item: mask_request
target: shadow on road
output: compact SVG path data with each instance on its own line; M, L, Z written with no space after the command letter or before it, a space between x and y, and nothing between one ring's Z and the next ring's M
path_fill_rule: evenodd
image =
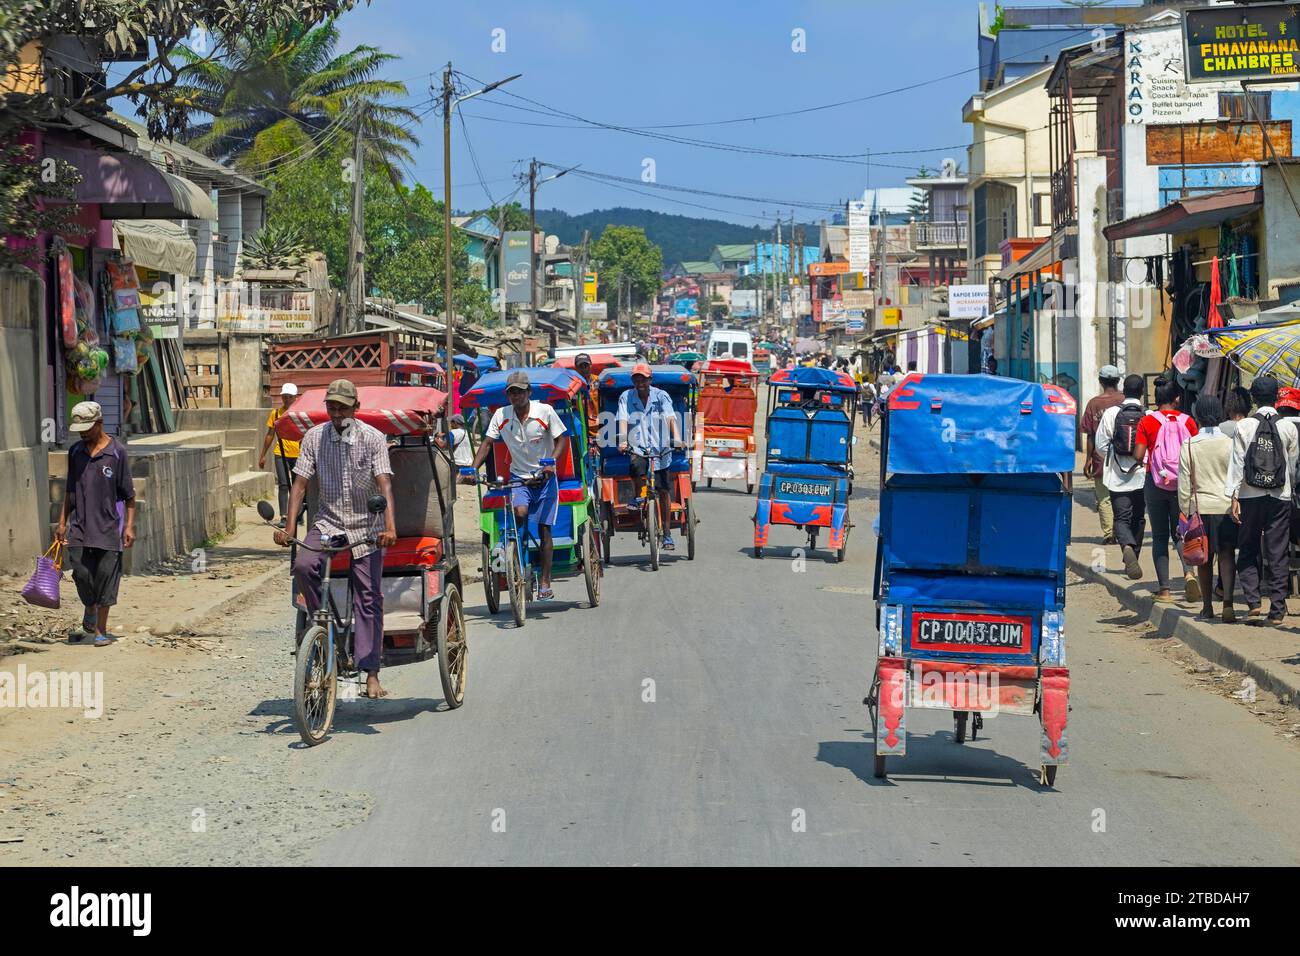
M372 735L378 733L378 726L409 720L425 712L438 713L446 712L445 699L423 698L405 698L390 696L379 700L371 700L363 697L353 700L341 700L337 702L334 720L330 735L349 734ZM300 740L293 719L294 703L291 697L264 701L248 712L250 716L273 718L262 731L267 734L292 737L293 741L289 746L294 749L304 749L308 747Z
M888 758L886 767L889 777L880 780L874 776L875 744L868 731L863 741L823 741L818 744L817 761L851 771L861 781L871 786L896 786L895 777L914 783L959 783L969 785L997 787L1023 787L1036 790L1047 790L1037 784L1037 770L1016 759L993 751L955 744L952 730L940 730L926 736L909 734L907 738L908 753L905 757Z

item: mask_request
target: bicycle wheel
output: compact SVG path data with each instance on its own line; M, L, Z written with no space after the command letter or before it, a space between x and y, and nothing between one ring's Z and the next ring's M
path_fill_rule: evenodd
M510 598L512 616L517 627L521 627L525 624L528 586L520 558L519 543L515 541L507 543L506 567L507 588Z
M646 507L646 524L649 542L651 570L658 570L660 566L660 557L658 527L658 507L655 497L652 492Z
M463 702L467 669L467 636L461 596L456 584L449 584L443 598L436 630L437 653L440 677L446 703L449 709L459 708Z
M615 532L612 507L606 501L601 504L602 524L600 536L604 562L605 566L610 566L612 562L612 539Z
M294 720L302 739L308 746L315 746L323 742L331 729L337 697L337 668L331 666L329 659L329 637L325 627L315 625L305 632L297 650L294 678Z
M483 534L482 539L482 565L483 581L487 605L490 613L494 615L500 611L500 582L496 573L491 570L491 558L488 534Z

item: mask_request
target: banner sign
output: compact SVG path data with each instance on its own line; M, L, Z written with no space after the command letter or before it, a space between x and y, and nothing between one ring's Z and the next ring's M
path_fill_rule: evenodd
M1185 81L1183 41L1181 31L1175 23L1148 28L1137 25L1127 28L1124 34L1125 82L1125 122L1129 125L1190 123L1217 119L1219 115L1219 92L1231 92L1230 85L1223 82L1192 86Z
M948 289L948 312L950 318L979 318L988 313L988 287L982 284L950 285Z
M529 303L531 299L530 279L531 275L531 259L529 249L529 232L525 231L509 231L505 233L505 283L507 303Z
M593 303L597 302L598 283L598 274L595 272L588 272L584 274L584 302L589 303Z
M827 276L848 274L851 271L848 262L814 262L809 264L808 270L810 275L815 276Z
M848 256L849 270L853 272L869 272L871 257L870 206L864 201L849 201L847 212L848 238Z
M1236 5L1189 10L1184 13L1184 32L1186 80L1190 83L1231 80L1256 81L1290 81L1300 77L1300 3L1281 3L1247 6Z

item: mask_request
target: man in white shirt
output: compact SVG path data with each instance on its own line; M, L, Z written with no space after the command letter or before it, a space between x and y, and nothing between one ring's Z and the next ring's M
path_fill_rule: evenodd
M1144 490L1145 472L1140 461L1133 457L1119 454L1112 448L1116 421L1121 409L1127 406L1143 409L1142 397L1145 385L1141 375L1131 374L1124 379L1122 389L1124 397L1121 403L1106 410L1101 417L1095 436L1095 447L1103 462L1103 482L1110 495L1114 516L1114 533L1123 555L1125 570L1131 580L1141 579L1139 556L1145 532L1146 511Z
M506 389L510 404L498 409L493 416L471 466L476 471L483 465L496 440L501 439L510 453L510 476L528 482L512 491L512 503L519 522L528 522L537 525L541 548L541 578L538 598L545 600L555 597L551 588L551 576L553 549L551 529L558 516L558 482L555 463L569 455L569 437L565 426L551 405L531 400L531 384L525 371L515 370L508 375ZM553 463L543 465L544 459Z
M1267 577L1265 587L1271 604L1266 620L1269 625L1280 626L1285 620L1288 585L1288 554L1291 500L1291 474L1297 463L1298 437L1292 420L1280 417L1275 407L1279 386L1272 376L1262 376L1255 379L1250 388L1251 397L1256 406L1255 412L1237 423L1224 493L1231 498L1231 515L1240 524L1239 539L1238 576L1248 609L1247 623L1258 625L1265 623L1262 601L1259 560L1262 553ZM1266 487L1270 482L1256 471L1263 455L1252 461L1251 454L1262 419L1271 419L1281 441L1284 460L1283 477L1276 487ZM1262 449L1254 448L1257 457Z

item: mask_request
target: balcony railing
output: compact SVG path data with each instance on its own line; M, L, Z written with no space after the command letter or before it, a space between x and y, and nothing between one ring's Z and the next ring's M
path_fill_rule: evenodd
M953 222L919 222L913 224L913 247L917 249L932 248L966 249L968 239L968 222L964 220Z

